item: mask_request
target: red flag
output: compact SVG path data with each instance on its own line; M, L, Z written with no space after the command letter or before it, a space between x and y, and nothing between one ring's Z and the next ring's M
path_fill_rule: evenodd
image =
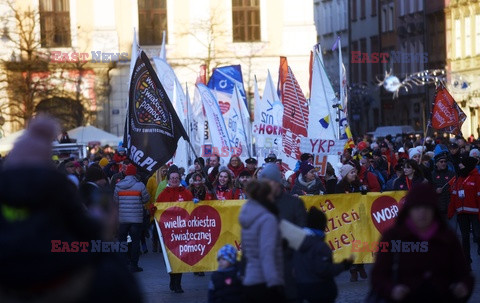
M283 99L283 93L284 83L286 82L288 74L288 65L287 58L282 56L281 55L280 60L279 75L277 87L277 92L282 103L284 102Z
M200 70L196 80L195 84L199 84L200 83L205 85L207 84L206 79L206 66L207 65L204 64L200 65Z
M445 87L441 86L437 88L432 114L432 127L438 131L449 132L455 135L461 134L461 127L466 118L465 113L461 109L453 98L449 93Z

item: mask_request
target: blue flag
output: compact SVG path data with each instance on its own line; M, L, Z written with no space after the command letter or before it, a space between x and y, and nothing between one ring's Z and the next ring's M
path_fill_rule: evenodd
M249 108L248 106L245 89L244 87L242 73L240 65L231 65L229 66L225 66L213 69L212 75L207 85L210 89L232 95L234 91L234 86L236 85L245 104Z

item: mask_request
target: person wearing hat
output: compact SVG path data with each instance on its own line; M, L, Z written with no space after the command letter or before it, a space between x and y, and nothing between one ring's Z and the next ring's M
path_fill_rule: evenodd
M242 282L239 277L237 257L237 250L232 245L228 244L221 247L217 254L218 268L219 269L212 274L208 292L208 303L221 303L225 302L232 303L239 303L244 302L243 297L243 291Z
M141 234L143 229L144 211L144 204L148 202L150 198L149 194L144 184L136 179L137 170L135 164L128 164L125 170L125 178L116 184L113 197L118 206L119 226L118 233L119 241L123 242L127 242L127 235L130 235L132 242L131 251L129 255L129 264L131 272L140 272L144 270L138 266L140 247Z
M476 148L474 148L470 150L469 155L469 156L474 158L477 159L477 163L476 167L480 172L480 150Z
M79 178L76 173L76 170L75 161L72 160L65 163L65 171L66 169L68 179L78 188L80 186L80 182Z
M471 263L472 261L470 253L470 230L472 230L474 240L478 246L477 251L480 256L480 205L479 201L480 185L480 174L476 168L477 160L471 157L468 157L463 159L459 165L460 170L457 177L450 182L451 186L451 201L448 208L448 219L452 218L456 214L462 237L462 245L467 262Z
M304 153L300 156L300 160L298 160L294 169L294 171L296 174L297 172L296 177L298 177L300 169L301 164L304 162L308 162L313 165L314 158L312 154L308 153Z
M438 207L443 219L447 220L448 207L450 203L450 181L455 177L455 173L448 169L448 152L443 152L434 156L435 165L434 169L432 173L432 179L431 183L435 190L438 195Z
M327 226L327 217L322 211L315 207L311 207L307 215L307 226L305 229L307 234L300 247L294 254L293 264L299 296L297 302L334 302L338 294L338 290L334 278L345 270L349 270L353 263L353 255L339 263L333 263L332 252L329 246L325 242L325 230Z
M249 158L245 160L246 166L245 170L247 171L253 176L257 168L257 165L258 161L254 158Z
M274 204L278 210L279 214L279 220L284 219L298 226L302 227L306 226L306 220L307 214L305 208L304 202L300 199L285 191L283 185L283 181L282 174L277 165L273 163L270 163L265 165L263 169L259 173L257 178L261 181L267 181L272 189L274 200ZM286 296L288 301L295 301L297 298L297 294L296 285L292 270L293 263L293 250L287 247L283 247L283 257L284 264L283 264L286 289L285 290Z
M448 145L448 150L450 154L450 161L452 162L456 172L458 174L460 169L459 166L461 159L460 151L459 147L457 143L453 142Z
M295 184L295 183L297 176L294 170L289 170L285 172L285 180L284 184L285 188L288 192L291 192L292 189Z
M189 184L190 186L190 180L191 180L194 173L198 173L202 175L205 179L206 182L207 180L207 175L204 171L205 164L205 160L201 157L199 157L194 160L194 172L187 174L185 180L188 186ZM207 186L209 185L207 184L206 184Z
M277 159L277 157L274 153L270 153L264 160L265 163L275 163Z
M462 253L460 244L454 231L447 226L440 213L435 189L429 183L422 183L414 186L405 197L405 202L398 215L393 226L382 235L380 242L392 243L400 241L402 244L406 242L419 244L419 249L415 252L404 250L403 246L395 252L392 245L385 250L381 248L376 254L376 259L371 274L371 293L377 294L376 302L467 302L473 288L473 277L469 271L468 265Z
M344 164L340 169L341 180L336 187L336 193L353 193L362 191L362 185L358 177L357 170L355 167L349 164ZM358 264L351 267L350 272L351 276L350 277L350 282L358 282L358 274L363 279L367 279L367 274L364 268L364 264Z
M389 163L385 160L385 156L383 156L381 152L378 148L377 150L373 150L372 154L373 160L373 165L375 169L379 171L382 175L384 180L387 180L390 174L389 170Z
M305 195L317 195L325 193L325 188L322 182L316 173L315 168L312 164L307 161L303 161L300 166L300 173L296 180L291 192L291 194L300 196Z
M156 201L159 202L179 202L192 201L193 197L192 193L187 189L180 184L181 177L178 171L178 167L176 165L172 165L168 170L167 176L168 184L166 188L161 192ZM174 274L170 273L170 285L169 283L170 290L176 293L182 293L184 292L181 285L182 274Z

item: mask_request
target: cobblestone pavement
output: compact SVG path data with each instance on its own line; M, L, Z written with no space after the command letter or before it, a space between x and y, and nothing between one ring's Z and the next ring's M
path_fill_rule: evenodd
M169 289L169 277L165 270L162 254L158 253L151 253L151 249L148 254L141 256L139 264L145 271L135 274L142 289L144 299L146 303L169 302L176 303L183 302L194 303L207 301L207 291L210 274L208 273L203 277L194 276L191 272L183 275L182 284L185 293L181 294L172 293ZM336 302L362 302L368 293L369 285L368 279L353 283L349 282L349 272L344 272L336 278L336 282L339 289L339 295ZM477 244L472 245L472 254L474 261L472 265L475 277L475 284L474 293L468 302L480 302L480 258L476 253ZM365 265L367 272L370 272L372 265Z

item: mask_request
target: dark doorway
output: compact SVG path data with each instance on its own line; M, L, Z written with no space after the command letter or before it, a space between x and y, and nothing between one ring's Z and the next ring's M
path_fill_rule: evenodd
M35 113L46 113L56 118L59 122L64 130L69 130L77 127L83 125L84 119L84 108L79 102L69 98L54 97L48 99L42 100L36 107Z

